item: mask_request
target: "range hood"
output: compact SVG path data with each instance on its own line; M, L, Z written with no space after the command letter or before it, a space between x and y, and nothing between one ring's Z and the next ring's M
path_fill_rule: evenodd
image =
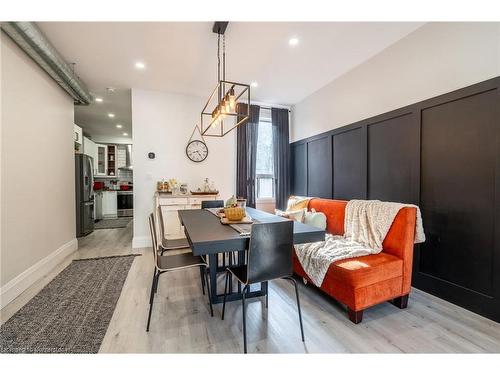
M126 164L124 167L120 167L117 169L124 170L131 170L133 169L132 162L132 145L130 144L125 146L126 156Z

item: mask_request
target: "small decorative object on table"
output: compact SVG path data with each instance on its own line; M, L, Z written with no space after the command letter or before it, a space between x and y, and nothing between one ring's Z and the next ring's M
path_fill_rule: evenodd
M171 193L168 182L164 180L162 180L157 182L157 191L163 193Z
M214 182L210 182L208 178L205 178L204 181L203 186L195 191L191 191L191 194L196 195L218 195L219 191L215 188L215 186Z
M205 192L209 192L211 190L209 180L208 178L205 178L203 187L203 191Z
M225 207L228 208L233 207L237 207L237 200L233 194L225 203Z
M246 212L244 208L240 207L227 207L224 209L224 213L226 217L229 221L239 221L243 219L246 215Z
M240 207L246 208L246 199L242 198L238 198L236 199L237 203L237 206Z
M168 180L168 184L169 188L173 194L179 194L180 190L180 187L178 181L174 178L172 178Z
M245 223L252 223L252 219L247 215L245 207L238 206L238 202L234 195L226 201L224 210L222 215L221 222L222 224Z

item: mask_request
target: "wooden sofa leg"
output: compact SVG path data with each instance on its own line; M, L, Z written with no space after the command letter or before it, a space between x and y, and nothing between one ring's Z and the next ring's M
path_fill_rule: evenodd
M409 294L407 294L396 298L391 301L392 304L401 309L403 309L407 308L408 304L408 302Z
M363 315L363 310L357 311L351 310L353 309L348 308L348 311L349 319L355 324L361 323Z

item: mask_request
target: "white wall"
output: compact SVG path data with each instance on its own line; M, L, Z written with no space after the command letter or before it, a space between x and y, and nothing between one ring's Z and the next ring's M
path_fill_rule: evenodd
M134 170L134 234L133 247L150 246L149 231L147 225L147 215L153 211L153 198L156 188L156 181L163 179L175 178L180 182L187 182L189 189L194 189L201 186L205 177L214 181L220 193L221 199L226 199L235 193L236 147L236 130L222 138L208 137L206 139L209 151L207 159L201 163L190 162L185 153L185 148L194 127L200 120L200 112L207 98L152 91L132 89L133 158ZM148 152L153 152L157 155L153 161L147 157Z
M1 236L1 281L2 306L24 289L63 258L76 249L75 226L74 156L73 145L73 101L57 84L5 35L1 33Z
M402 39L379 54L340 77L294 106L292 113L292 123L291 142L336 128L473 84L495 77L500 75L500 23L429 23Z

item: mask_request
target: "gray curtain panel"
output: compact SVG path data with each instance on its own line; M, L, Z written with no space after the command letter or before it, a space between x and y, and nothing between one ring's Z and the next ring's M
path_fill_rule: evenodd
M277 208L282 210L286 208L286 204L290 193L290 156L289 133L289 111L286 109L276 108L272 108L271 114L272 116L273 138L274 152L274 170L275 184L276 206Z
M250 115L247 122L237 127L237 196L247 199L247 206L255 208L256 194L255 184L256 182L256 159L258 132L258 128L260 112L260 107L256 105L250 105ZM247 104L238 104L236 109L237 113L246 113L247 108Z

